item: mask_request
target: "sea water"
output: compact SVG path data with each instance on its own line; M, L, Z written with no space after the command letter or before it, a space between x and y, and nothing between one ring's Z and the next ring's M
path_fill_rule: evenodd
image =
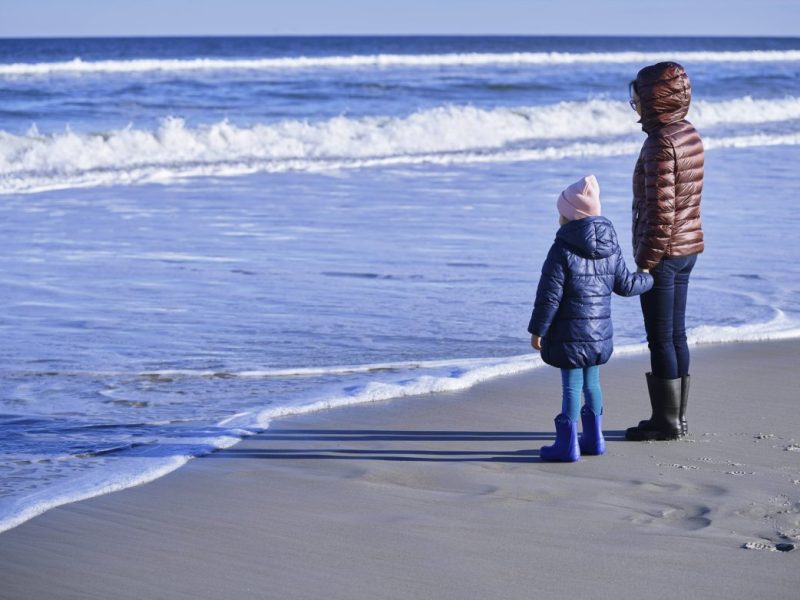
M526 328L542 261L558 227L554 201L564 186L591 172L600 180L604 213L614 222L630 265L631 172L644 136L627 101L627 85L641 66L669 58L684 63L693 81L693 103L688 117L702 133L707 148L703 216L707 244L693 274L687 318L693 344L800 336L800 269L796 256L800 214L795 208L800 145L800 39L552 38L339 38L245 38L0 40L0 405L0 531L14 526L51 507L151 480L198 456L262 430L276 417L329 407L467 387L480 380L541 365L530 349ZM638 300L616 299L613 304L617 354L645 350Z

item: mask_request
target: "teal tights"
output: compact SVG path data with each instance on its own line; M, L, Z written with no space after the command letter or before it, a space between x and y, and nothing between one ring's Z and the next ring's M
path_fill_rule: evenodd
M603 402L599 379L599 366L592 366L583 368L561 369L562 377L562 412L575 422L579 416L581 401L581 393L583 393L587 405L597 416L602 413Z

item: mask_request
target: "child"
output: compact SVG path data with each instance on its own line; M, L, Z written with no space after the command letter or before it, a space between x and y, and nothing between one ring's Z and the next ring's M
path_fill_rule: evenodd
M532 334L531 345L541 352L543 361L562 370L562 411L555 419L556 443L541 448L540 455L543 460L572 462L580 459L580 454L599 455L606 451L602 430L602 397L599 381L599 365L607 363L613 351L613 335L610 308L611 292L626 296L641 294L652 288L654 278L648 273L630 273L625 264L612 223L600 214L599 185L594 175L589 175L565 189L557 200L560 228L543 266L528 331ZM583 433L578 441L577 424L582 390L586 403L580 411Z

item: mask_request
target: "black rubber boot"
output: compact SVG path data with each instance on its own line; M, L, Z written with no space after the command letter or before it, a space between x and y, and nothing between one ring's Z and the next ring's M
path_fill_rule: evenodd
M681 397L679 415L679 419L681 426L681 436L685 436L688 435L688 427L686 415L691 378L689 374L681 377ZM647 429L652 418L652 414L650 419L640 421L638 428L643 429ZM646 375L650 376L650 372Z
M691 380L690 375L681 376L681 397L679 414L679 418L681 426L681 435L685 437L688 433L688 427L686 415Z
M646 376L652 411L651 419L640 422L639 426L627 428L625 438L630 441L669 440L678 439L681 435L680 409L681 405L681 378L667 380L656 377L648 372Z

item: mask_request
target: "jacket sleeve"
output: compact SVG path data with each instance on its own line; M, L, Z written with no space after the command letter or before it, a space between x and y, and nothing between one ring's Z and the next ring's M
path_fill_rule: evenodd
M554 319L560 304L563 293L566 276L566 270L563 257L555 243L551 248L544 263L537 291L532 314L528 328L528 332L541 337L545 337Z
M617 258L614 282L614 293L625 297L639 295L648 291L654 286L654 278L648 273L632 273L628 269L622 254L621 250L617 248Z
M645 183L645 199L644 206L646 227L635 250L635 261L638 266L649 269L656 266L668 250L674 225L676 188L676 159L674 147L669 140L661 137L652 137L647 143L642 154Z

